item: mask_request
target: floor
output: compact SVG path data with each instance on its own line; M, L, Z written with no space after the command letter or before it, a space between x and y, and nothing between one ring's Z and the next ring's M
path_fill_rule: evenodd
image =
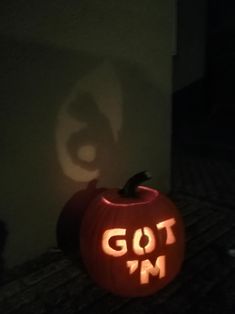
M234 152L233 145L229 145L215 134L211 139L211 130L212 126L208 128L208 123L215 124L214 119L203 121L194 124L190 130L182 123L173 135L172 190L170 195L182 213L186 230L186 256L181 272L175 280L160 292L150 297L130 299L114 296L94 285L80 265L66 258L60 251L54 250L46 252L42 256L19 267L6 274L4 282L0 288L0 307L1 313L8 314L47 314L92 313L96 314L115 313L119 314L136 313L158 313L163 314L181 313L230 314L235 313L235 204L235 159L231 158Z

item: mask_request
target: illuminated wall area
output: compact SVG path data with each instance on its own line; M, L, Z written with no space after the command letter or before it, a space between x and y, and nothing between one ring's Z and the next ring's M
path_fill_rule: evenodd
M62 7L61 2L51 1L26 4L20 0L10 2L2 1L0 7L1 22L0 31L2 47L1 82L3 89L1 93L1 188L0 227L7 230L6 243L2 254L8 268L36 256L56 245L55 236L56 222L64 204L76 191L84 189L91 180L98 179L97 187L114 187L122 185L133 173L148 169L152 174L153 178L149 184L165 192L169 191L170 181L171 91L172 5L170 1L160 0L136 1L64 1Z

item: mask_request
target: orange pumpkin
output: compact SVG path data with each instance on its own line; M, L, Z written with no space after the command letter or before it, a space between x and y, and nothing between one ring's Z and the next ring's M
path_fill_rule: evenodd
M176 276L180 269L183 260L184 250L184 232L183 223L180 215L174 204L157 190L139 185L143 181L150 178L148 172L141 172L130 179L126 184L122 190L114 189L107 190L99 194L97 198L93 200L86 211L82 222L80 236L80 246L82 258L89 274L100 286L115 294L132 297L149 295L154 293L168 284Z

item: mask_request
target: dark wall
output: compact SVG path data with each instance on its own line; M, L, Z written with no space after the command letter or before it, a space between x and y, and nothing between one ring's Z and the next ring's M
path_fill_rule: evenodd
M164 191L169 191L170 181L171 108L171 66L172 18L170 1L160 0L132 1L27 1L23 0L11 1L0 1L1 81L0 105L1 149L1 193L0 218L8 232L4 253L8 267L34 257L55 244L55 225L61 210L67 200L78 190L83 190L92 179L97 178L99 185L108 187L119 186L133 173L146 169L152 172L153 179L150 184Z
M182 89L203 78L205 74L206 50L206 43L207 27L206 23L207 15L207 1L203 0L179 0L177 3L177 49L173 61L173 91L175 92Z
M235 65L235 20L234 15L235 9L235 5L234 1L228 0L223 1L221 0L214 0L216 1L209 0L208 9L208 33L207 56L207 70L208 92L208 100L211 114L215 114L222 110L235 111L234 81Z

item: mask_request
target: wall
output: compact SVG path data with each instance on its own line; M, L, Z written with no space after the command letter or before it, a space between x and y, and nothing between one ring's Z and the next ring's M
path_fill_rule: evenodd
M173 87L174 92L182 89L196 81L197 81L203 78L205 74L206 41L206 29L207 7L207 1L203 0L177 0L177 7L177 53L174 58Z
M215 116L216 114L220 120L222 112L231 117L231 113L233 113L235 109L234 82L235 60L235 54L234 43L235 31L234 8L234 1L228 0L224 1L220 0L214 1L209 0L208 9L209 16L208 29L208 47L207 52L208 60L207 64L208 86L208 100L210 108L210 113Z
M0 218L7 228L8 232L4 254L7 267L20 263L39 254L55 244L55 227L60 212L64 204L77 190L84 189L90 180L98 178L98 186L120 186L131 174L147 168L154 177L149 184L164 191L169 191L170 173L171 99L171 52L172 34L171 1L162 0L130 1L26 1L17 1L1 1L0 7L1 21L0 31L2 48L1 83L3 90L1 94L1 188L2 192Z

